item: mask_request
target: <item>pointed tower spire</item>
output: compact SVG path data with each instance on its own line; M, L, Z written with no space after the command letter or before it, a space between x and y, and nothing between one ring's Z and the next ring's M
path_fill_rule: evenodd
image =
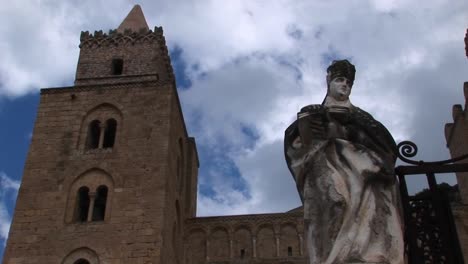
M129 29L137 33L140 29L144 28L147 30L149 30L147 23L141 8L140 5L135 5L120 25L117 30L118 32L122 33L127 29Z

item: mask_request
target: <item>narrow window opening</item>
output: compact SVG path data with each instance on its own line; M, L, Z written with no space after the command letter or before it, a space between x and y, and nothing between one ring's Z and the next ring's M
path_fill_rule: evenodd
M123 59L113 59L112 62L112 75L122 75L123 71Z
M116 135L117 123L115 119L108 119L106 122L106 126L104 136L103 148L111 148L114 146L115 140Z
M88 212L90 203L89 194L89 189L84 186L80 188L79 189L77 193L77 204L75 216L75 220L79 222L86 222L88 217Z
M240 251L240 257L242 260L245 256L245 251L246 250L242 249Z
M105 216L106 205L107 199L108 189L107 187L102 185L98 187L96 194L92 216L92 221L103 221Z
M78 260L73 263L75 264L90 264L90 262L85 259L81 259L83 258L79 259Z
M293 255L292 252L292 247L289 246L287 249L288 251L288 256L292 256Z
M94 120L89 124L87 137L86 146L87 149L95 149L99 147L99 140L101 128L100 127L100 121L98 120Z

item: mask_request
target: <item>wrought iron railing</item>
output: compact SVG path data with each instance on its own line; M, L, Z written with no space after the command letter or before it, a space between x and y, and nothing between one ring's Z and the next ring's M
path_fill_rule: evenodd
M463 258L449 201L446 192L441 191L438 186L435 174L446 173L468 172L468 163L463 163L459 162L468 159L468 154L456 158L439 161L426 162L421 160L417 160L409 159L416 156L418 149L415 143L408 141L404 141L398 144L398 158L402 161L411 165L401 165L396 167L395 171L399 179L400 189L405 221L405 248L408 258L409 264L430 264L434 263L441 264L463 264ZM415 175L425 175L429 186L428 195L424 197L409 196L406 181L406 177Z

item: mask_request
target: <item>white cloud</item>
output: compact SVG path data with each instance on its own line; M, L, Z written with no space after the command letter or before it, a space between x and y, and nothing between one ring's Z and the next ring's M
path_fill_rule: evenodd
M4 173L0 171L0 239L6 241L10 227L11 221L11 216L8 211L7 207L10 206L11 208L12 201L15 201L20 184L21 183L10 178Z
M321 102L326 92L325 69L331 57L349 57L358 69L351 99L354 104L366 110L387 126L397 140L412 139L420 145L423 159L447 159L442 126L451 119L451 104L463 103L462 86L468 67L464 54L463 39L468 22L468 2L463 0L450 1L436 0L424 1L424 8L417 0L321 1L206 1L177 1L141 1L149 26L162 25L170 48L176 45L182 49L182 58L188 66L185 73L193 85L187 90L180 93L190 134L196 137L197 144L218 153L226 153L223 157L234 163L247 187L249 195L235 188L233 182L228 180L229 170L214 166L202 171L199 182L213 186L214 197L200 196L199 213L221 214L283 211L299 202L282 156L282 139L285 128L293 121L298 110L304 105ZM83 1L78 5L73 2L21 0L0 8L0 47L3 53L0 63L0 95L19 96L42 87L55 86L72 82L78 54L79 32L85 30L116 28L131 8L131 4L124 1ZM201 160L201 166L207 166L212 161ZM254 137L245 132L246 127L254 133Z

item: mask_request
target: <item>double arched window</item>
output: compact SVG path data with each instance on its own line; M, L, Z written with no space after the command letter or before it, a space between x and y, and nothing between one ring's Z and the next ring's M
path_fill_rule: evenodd
M79 188L77 194L75 214L74 218L75 222L101 221L105 219L106 206L107 202L108 190L108 186L102 185L97 188L95 192L91 192L87 186L83 186Z
M117 129L117 120L111 118L102 123L101 121L96 119L90 122L88 128L86 142L86 149L94 149L109 148L113 148L115 142Z
M114 189L114 181L111 175L99 168L94 168L85 172L76 178L70 187L67 205L67 211L65 215L65 222L68 223L103 221L108 220L111 214L112 200Z
M105 149L109 150L114 148L118 142L123 125L123 115L120 107L109 103L103 103L98 105L86 112L83 116L77 148L84 150L92 150Z

